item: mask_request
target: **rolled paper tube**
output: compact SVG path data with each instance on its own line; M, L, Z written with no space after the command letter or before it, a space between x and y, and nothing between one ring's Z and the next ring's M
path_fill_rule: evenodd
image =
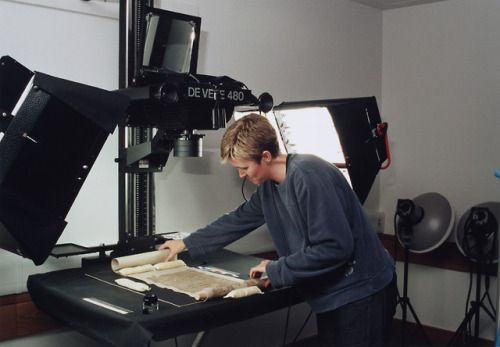
M226 298L240 298L249 296L257 294L263 294L263 293L259 287L255 286L250 286L252 287L241 288L233 290L223 297Z
M128 276L134 274L142 273L146 272L153 271L155 270L154 266L150 264L146 264L148 265L142 265L134 267L124 268L121 269L117 271L116 272L123 276Z
M254 286L261 287L259 288L264 288L266 280L265 279L257 278L255 279L251 279L244 281L247 287Z
M142 265L151 264L156 264L165 261L170 252L169 248L164 250L148 252L127 256L114 258L111 263L112 271L116 272L121 269L130 267L134 267Z
M156 270L160 270L169 269L175 268L183 266L186 266L185 262L181 260L173 260L175 261L164 262L158 263L154 265L154 267Z
M251 279L242 282L227 286L213 287L209 287L195 293L195 300L207 300L216 297L223 297L228 294L232 291L237 289L249 287L253 286L260 287L264 287L265 280L259 279Z
M121 279L116 279L115 282L120 285L127 288L141 292L147 291L151 290L149 286L143 283L133 281L129 279L123 278L119 278Z

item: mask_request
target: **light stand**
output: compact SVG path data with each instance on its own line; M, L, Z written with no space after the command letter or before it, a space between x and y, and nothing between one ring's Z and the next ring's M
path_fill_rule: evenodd
M441 245L449 236L453 228L455 217L454 212L446 198L440 194L431 192L417 196L414 200L404 199L399 199L395 216L395 230L398 238L405 250L405 259L404 288L403 297L400 297L398 292L399 302L403 309L402 345L406 345L406 309L409 308L418 326L428 345L432 345L416 315L407 295L408 281L408 264L409 252L418 253L422 253L432 251Z
M474 318L474 333L470 342L474 346L478 344L479 338L479 334L480 312L482 308L493 321L496 322L496 312L493 313L485 306L484 301L488 297L488 290L481 297L481 288L482 276L485 272L486 266L492 263L496 260L498 249L496 248L498 228L496 218L487 206L492 207L496 207L490 203L482 206L477 206L472 208L468 217L464 223L457 230L457 244L459 248L469 261L471 268L475 267L476 277L476 287L475 300L470 303L471 307L467 312L464 318L448 344L449 347L457 344L459 338L469 331L468 327ZM463 228L463 234L460 233ZM469 332L468 337L471 337Z
M401 221L398 225L397 231L401 242L404 247L404 271L403 296L401 297L398 289L398 304L401 304L402 311L401 346L406 346L406 334L407 312L407 308L409 308L420 332L421 332L429 346L431 343L425 332L421 323L412 305L408 296L408 286L409 258L410 244L413 233L413 225L418 224L424 218L424 211L420 206L416 206L411 200L405 200L399 199L396 215L399 216Z
M467 331L467 327L474 317L474 335L470 345L473 346L477 346L479 339L479 331L480 313L481 307L487 313L490 318L494 321L496 320L495 315L489 311L487 307L484 304L484 300L487 296L485 292L481 299L481 279L483 271L484 264L479 262L476 266L476 291L475 300L470 303L471 307L467 313L464 319L457 330L454 334L447 346L453 346L457 344L459 338Z

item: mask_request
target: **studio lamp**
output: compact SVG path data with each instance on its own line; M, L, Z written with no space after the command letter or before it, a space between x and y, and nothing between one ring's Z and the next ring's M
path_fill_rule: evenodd
M498 261L498 243L496 243L498 231L498 219L500 215L500 203L494 202L487 202L475 206L467 210L460 219L455 236L455 241L460 252L470 260L474 262L479 262L492 263Z
M428 252L437 248L447 239L454 225L454 212L446 198L437 193L427 193L417 197L413 200L407 199L398 199L395 217L394 221L397 238L404 248L405 252L404 257L404 288L402 297L398 294L398 302L402 308L402 346L406 346L406 332L407 308L409 308L420 331L427 341L430 346L431 344L413 308L407 295L408 287L408 274L409 252L420 253Z
M408 246L409 250L414 253L423 253L432 251L441 245L449 236L453 228L455 217L454 212L446 198L438 193L427 193L417 197L413 200L405 199L399 199L398 201L396 213L399 218L397 237L403 247Z
M471 280L470 284L472 287L472 276L474 269L476 273L476 281L475 300L470 302L471 306L448 345L451 346L455 344L464 336L471 338L471 345L477 345L479 338L479 331L480 311L481 307L494 322L495 320L495 309L493 305L488 291L489 287L489 277L487 272L485 271L487 266L498 262L498 220L500 217L500 203L496 202L487 202L473 206L467 210L461 218L457 227L455 235L455 240L459 250L469 261L471 268L470 272ZM484 293L481 292L482 275L486 273L485 279L486 289ZM468 329L470 323L474 318L474 336ZM491 312L484 303L487 298L491 306ZM469 287L469 295L471 291Z

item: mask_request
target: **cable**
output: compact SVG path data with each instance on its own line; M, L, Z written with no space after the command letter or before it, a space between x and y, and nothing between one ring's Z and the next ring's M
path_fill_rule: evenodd
M248 203L248 200L245 195L244 190L244 186L246 181L246 177L244 177L241 187L241 192L242 196L246 203L247 201Z
M382 166L381 169L381 170L385 170L386 169L390 166L391 162L391 158L390 154L388 138L386 134L385 136L386 147L387 155L387 161L386 165Z
M390 166L391 160L388 137L387 135L388 125L387 123L379 123L377 126L377 132L379 136L384 136L385 140L387 156L387 161L386 165L382 166L381 169L382 170L386 169Z
M394 229L395 233L394 244L394 260L397 261L397 254L398 246L397 248L398 236L398 232L397 217L397 213L395 213L394 218Z
M395 233L394 244L394 260L396 269L397 271L397 262L398 246L397 248L398 240L398 228L397 217L397 213L395 213L394 216L394 229ZM396 290L398 302L399 304L401 301L401 295L399 291L399 287L397 286L396 285Z
M469 276L469 285L465 307L465 316L467 316L469 304L470 299L472 290L473 282L473 274L472 267L470 267ZM469 340L471 336L471 321L468 322L466 333L466 339Z

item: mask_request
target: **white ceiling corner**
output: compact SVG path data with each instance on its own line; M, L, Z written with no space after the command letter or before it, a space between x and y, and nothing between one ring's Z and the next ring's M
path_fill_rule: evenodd
M412 6L420 5L434 2L445 1L446 0L351 0L351 1L362 4L366 5L382 10L387 10L397 8Z

